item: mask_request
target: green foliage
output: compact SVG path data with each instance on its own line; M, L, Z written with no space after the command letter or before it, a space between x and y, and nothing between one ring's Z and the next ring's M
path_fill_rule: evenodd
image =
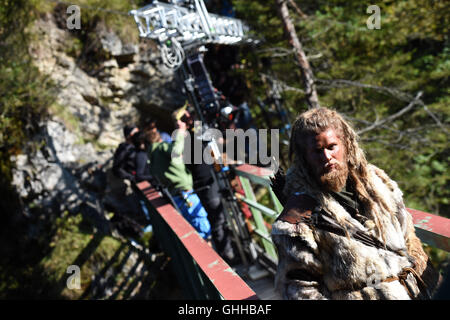
M448 274L448 270L450 255L449 253L443 250L435 248L425 244L423 244L423 248L426 253L430 258L430 260L435 268L441 273L443 277L447 276Z
M81 214L75 215L70 215L66 212L63 216L57 219L55 223L56 230L55 234L50 243L51 251L40 261L39 266L45 271L44 275L56 288L61 287L61 282L64 286L60 293L62 298L75 299L79 298L89 286L93 278L100 269L110 261L110 260L119 249L121 244L119 241L110 237L102 237L94 233L91 222L84 219ZM80 289L70 290L65 285L65 276L67 271L67 267L82 260L82 265L79 265L80 269ZM111 267L117 266L125 254L123 251L115 260ZM99 244L90 251L85 249L93 245L91 244L97 241ZM95 238L100 237L101 241Z
M124 0L76 0L68 2L60 2L49 0L34 0L36 10L40 13L53 13L57 15L56 19L61 19L64 24L68 16L66 10L70 5L74 5L79 6L81 17L81 33L91 32L93 27L99 22L115 32L125 41L130 41L137 40L138 34L134 19L127 14L130 10L135 9L143 5L142 1L136 0L122 1Z
M28 53L29 34L25 31L32 21L36 18L35 1L20 0L16 1L0 0L0 93L0 144L0 187L2 194L10 194L12 198L16 198L10 187L12 165L10 161L10 157L20 152L29 138L37 131L40 122L46 115L47 106L52 100L51 83L33 66L31 58ZM16 210L17 201L0 204L3 212L11 213Z
M106 27L116 32L123 41L130 42L137 42L138 38L138 32L133 17L126 15L130 10L138 8L139 1L135 0L128 1L118 0L82 0L72 4L86 5L86 9L82 8L82 25L90 25L94 21L98 20L105 24ZM90 9L91 8L99 8L98 10ZM104 9L106 10L99 10Z
M449 153L448 147L450 110L449 83L450 68L449 25L448 5L438 1L382 1L377 3L381 10L381 30L369 30L365 24L370 15L366 13L368 4L357 1L334 1L325 2L309 1L296 2L308 18L300 18L293 9L289 12L295 24L298 37L309 59L315 77L321 105L331 106L348 117L359 130L378 120L394 114L406 106L421 90L423 105L417 103L412 110L384 126L376 128L361 135L361 142L369 161L382 168L397 181L404 193L407 206L450 217L448 201L450 194L448 169ZM275 1L266 2L237 0L233 2L240 17L244 19L264 42L244 56L246 69L242 71L252 88L252 105L256 106L256 97L264 98L269 86L261 78L261 73L270 74L290 87L283 92L284 105L293 116L306 109L303 92L291 88L303 89L300 71L293 54L286 51L292 49L282 31L281 20L276 14ZM253 114L259 119L258 111ZM348 82L338 82L334 80L345 80Z
M70 215L66 211L62 216L56 219L51 227L54 231L46 230L41 234L37 245L29 243L22 252L21 256L28 256L23 259L15 259L7 264L0 263L0 298L6 298L79 299L90 285L95 274L106 266L115 270L114 281L119 284L125 276L119 266L126 253L121 242L108 236L101 236L93 230L92 223L83 218L81 214ZM80 289L68 289L66 285L67 271L68 266L76 264L80 267ZM49 234L54 234L49 238L45 237Z

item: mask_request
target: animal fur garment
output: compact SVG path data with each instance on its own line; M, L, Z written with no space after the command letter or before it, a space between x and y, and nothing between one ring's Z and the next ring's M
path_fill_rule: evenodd
M420 241L415 234L412 218L405 208L402 197L402 193L395 182L388 177L385 172L370 164L368 170L374 194L381 195L385 205L383 209L376 202L371 210L377 210L379 219L377 223L371 219L366 220L363 224L354 218L332 197L307 182L307 178L294 165L287 173L284 194L290 196L283 212L296 206L294 193L308 195L330 214L332 219L340 225L373 236L386 245L390 250L368 245L349 236L341 235L318 228L305 222L292 223L277 219L272 228L272 238L278 251L279 261L275 284L284 299L412 299L422 299L429 298L438 285L439 273L433 269ZM397 277L403 269L412 266L428 287L423 289L414 275L409 272L404 283ZM379 230L383 230L383 237Z

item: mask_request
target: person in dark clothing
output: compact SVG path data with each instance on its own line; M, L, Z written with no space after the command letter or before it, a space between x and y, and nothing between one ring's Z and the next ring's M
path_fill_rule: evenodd
M213 166L204 162L197 164L194 163L194 152L191 152L191 159L186 166L193 176L193 185L194 191L198 196L203 206L208 213L208 219L211 225L211 234L217 253L226 261L231 264L237 262L238 257L235 253L232 244L231 235L228 226L221 198L219 187L213 176ZM186 138L191 140L184 143L190 143L191 147L194 146L195 139L200 138L195 133L195 129L193 125L193 118L187 110L184 116L190 134ZM206 145L202 142L203 150Z
M144 132L137 132L133 137L133 142L135 149L135 174L134 178L136 183L143 181L152 181L153 179L150 173L148 154L147 151L149 143Z
M108 181L108 194L104 199L105 206L115 213L111 220L112 223L122 235L136 239L141 237L144 226L148 225L149 218L141 201L137 195L132 191L131 184L136 182L137 162L136 157L137 151L133 141L140 131L135 125L128 125L123 128L125 141L119 145L114 154L112 172ZM137 175L140 180L141 175Z
M214 180L211 173L209 173L210 177L202 182L194 180L194 191L199 197L201 202L208 213L208 218L210 222L212 238L217 252L227 262L231 264L236 261L237 257L234 252L232 244L230 232L227 225L227 222L220 194L219 186ZM210 172L211 168L210 168L204 172ZM193 167L199 167L202 165L195 165ZM196 177L195 172L192 177ZM206 165L210 167L212 165Z
M135 158L136 152L135 147L132 141L132 137L140 130L136 126L132 125L126 125L123 130L126 141L120 144L116 150L113 157L113 166L112 170L115 176L121 179L127 179L131 181L131 182L135 182Z
M146 135L144 131L139 131L132 137L132 141L135 148L135 184L143 181L147 181L156 186L155 181L153 177L150 173L150 169L148 155L149 142ZM141 201L142 211L145 215L147 221L150 221L150 217L147 210L145 204ZM144 230L144 232L151 231L152 227L150 223Z

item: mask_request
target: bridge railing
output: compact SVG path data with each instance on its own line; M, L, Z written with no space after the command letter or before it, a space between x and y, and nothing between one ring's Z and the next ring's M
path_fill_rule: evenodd
M140 182L135 187L137 192L144 201L148 209L154 233L163 251L171 257L172 265L186 299L199 300L251 300L258 299L255 293L213 249L207 243L171 204L160 192L155 189L147 182Z
M246 164L244 164L234 168L234 171L238 177L244 191L245 196L236 192L235 195L238 200L243 202L249 206L252 214L252 230L257 237L259 237L266 254L276 263L278 258L270 236L270 224L265 221L274 221L283 208L270 186L269 176L272 175L272 171L266 169ZM256 196L253 189L254 184L265 187L268 191L275 210L258 203Z
M240 195L236 195L239 200L244 202L252 208L254 223L256 227L255 232L257 235L262 237L267 254L273 255L274 250L272 241L268 236L269 232L265 223L258 222L263 214L270 219L276 218L282 210L282 207L277 198L271 189L269 177L273 174L270 170L246 164L234 168L234 171L241 181L245 192L245 196ZM441 249L450 252L450 219L413 209L407 208L412 216L417 236L425 243L433 247ZM266 187L273 202L274 210L257 203L253 189L252 184Z

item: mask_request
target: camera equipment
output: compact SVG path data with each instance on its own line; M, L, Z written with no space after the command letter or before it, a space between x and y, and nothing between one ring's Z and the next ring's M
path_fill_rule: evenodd
M239 109L231 104L222 93L213 86L210 77L203 60L203 53L197 52L187 57L187 65L190 72L193 76L193 84L196 90L196 97L199 101L199 106L201 110L196 110L197 112L201 112L204 120L208 125L210 127L219 129L223 131L229 127L231 123L235 121L239 112Z
M226 119L235 112L235 107L226 103L226 99L221 98L221 96L214 88L210 79L209 74L203 62L203 54L199 50L187 57L185 64L180 67L181 74L184 79L184 83L187 95L190 102L194 107L203 125L203 129L214 128L220 128L221 120ZM207 142L215 161L213 173L213 178L218 183L221 194L223 195L221 199L226 212L226 217L234 237L236 245L242 260L246 266L249 266L249 259L254 262L257 258L257 251L253 243L239 207L232 187L230 183L228 175L229 167L224 165L217 143L214 137L207 137L203 136L203 141Z
M163 60L168 67L178 70L181 74L189 101L195 109L204 129L212 128L225 129L235 118L238 110L219 94L213 86L207 70L203 62L204 45L208 43L223 44L234 44L245 41L256 43L260 41L246 37L248 29L239 19L230 18L208 13L203 0L184 1L178 0L169 4L155 1L151 4L137 10L130 11L136 22L141 37L149 38L157 41L160 47ZM252 240L244 220L229 180L229 167L224 165L215 138L211 137L208 143L215 161L213 178L219 183L220 192L225 196L221 197L224 206L228 223L231 228L241 259L248 268L250 262L264 260L264 252Z
M202 113L205 121L211 123L216 115L220 106L211 80L204 64L203 59L203 53L198 52L186 58L186 63L190 71L194 78L194 83L197 90L199 100Z
M138 28L141 37L149 38L155 40L159 43L162 58L164 62L169 68L178 69L182 64L184 60L186 48L193 47L198 47L206 43L227 44L235 44L243 41L256 43L260 41L247 37L248 27L238 19L208 13L203 0L173 0L172 3L166 3L155 1L148 5L139 9L130 11L129 14L133 16Z

